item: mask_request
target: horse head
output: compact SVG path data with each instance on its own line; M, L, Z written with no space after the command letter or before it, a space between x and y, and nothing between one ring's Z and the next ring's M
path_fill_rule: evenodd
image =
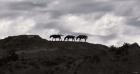
M76 38L76 41L79 37L78 35Z
M64 42L67 38L66 36L64 39Z

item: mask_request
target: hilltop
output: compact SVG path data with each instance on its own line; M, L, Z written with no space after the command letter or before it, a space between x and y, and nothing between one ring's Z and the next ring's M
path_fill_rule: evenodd
M109 47L104 45L98 44L93 44L85 42L81 42L53 41L49 41L45 39L42 39L40 36L36 35L21 35L17 36L11 36L4 39L0 40L0 74L32 74L30 73L39 74L132 74L135 72L140 72L140 63L139 65L140 59L140 48L138 44L137 43L131 44L126 43L121 47L115 47L113 46Z

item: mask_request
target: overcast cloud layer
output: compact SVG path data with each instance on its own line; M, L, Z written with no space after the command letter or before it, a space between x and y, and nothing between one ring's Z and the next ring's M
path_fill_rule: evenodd
M28 34L37 34L44 38L49 39L48 36L52 34L65 34L63 35L72 34L76 35L81 34L87 34L89 37L88 42L95 43L99 43L109 45L113 45L113 44L117 45L121 45L122 43L127 42L131 43L136 42L140 43L140 1L138 0L0 0L0 29L0 38L2 38L13 35Z

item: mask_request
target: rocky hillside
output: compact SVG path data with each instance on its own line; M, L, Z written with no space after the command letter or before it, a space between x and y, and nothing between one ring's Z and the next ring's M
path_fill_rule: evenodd
M50 74L135 74L139 74L140 70L140 48L138 44L137 43L131 44L125 44L121 47L113 47L115 46L108 47L104 45L97 44L93 44L82 42L70 42L58 41L54 42L43 39L40 36L36 35L21 35L19 36L13 36L0 40L0 74Z

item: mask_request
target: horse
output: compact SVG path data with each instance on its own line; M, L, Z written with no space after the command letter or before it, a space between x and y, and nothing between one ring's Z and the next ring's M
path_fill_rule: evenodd
M80 35L76 37L76 41L77 40L79 39L79 43L83 38L85 41L85 43L88 38L88 36L86 35Z
M69 39L72 39L72 41L75 41L75 36L71 35L67 35L64 39L65 42L65 40L69 41Z
M62 35L51 35L50 38L52 38L52 42L55 38L55 42L57 38L58 40L59 38L59 42L61 40L62 42L61 36L64 36Z

